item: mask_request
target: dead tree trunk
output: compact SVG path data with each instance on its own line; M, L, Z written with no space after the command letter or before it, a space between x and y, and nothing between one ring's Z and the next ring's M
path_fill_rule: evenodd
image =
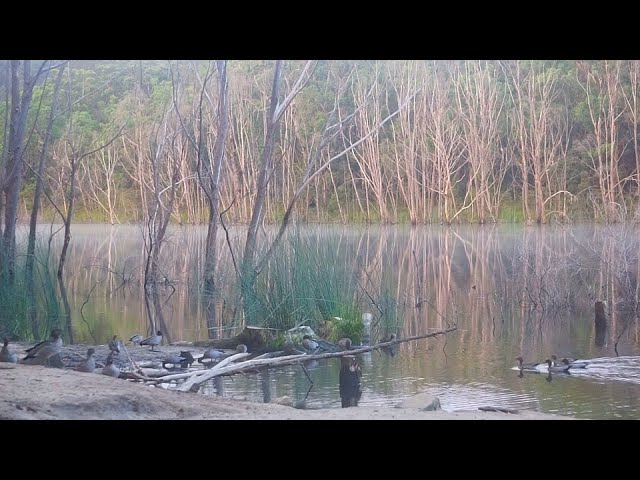
M341 357L341 367L339 377L339 391L341 399L342 408L357 406L362 394L361 385L361 378L362 374L360 366L355 356L353 355L349 355Z
M47 161L48 148L52 134L52 128L64 71L66 64L63 64L59 69L54 88L49 119L43 142L41 155L36 178L36 184L30 221L26 261L26 271L25 275L27 292L27 300L29 304L27 308L28 314L31 321L31 327L34 338L40 338L40 328L35 305L35 288L33 272L34 268L36 233L37 222L40 206L40 200L44 189L43 182L43 178Z
M600 347L604 346L607 323L606 321L605 306L604 302L600 301L595 301L595 345Z

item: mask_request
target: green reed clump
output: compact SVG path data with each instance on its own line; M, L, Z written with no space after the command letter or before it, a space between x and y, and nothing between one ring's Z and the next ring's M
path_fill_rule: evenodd
M7 259L4 250L0 250L0 336L7 336L13 339L26 340L37 340L48 337L50 330L61 325L61 312L58 297L54 262L51 258L46 245L40 242L36 245L33 273L34 298L30 298L26 273L26 245L17 245L17 254L13 274L9 272Z
M276 253L265 270L258 277L255 290L255 297L248 315L259 326L282 329L288 329L302 324L310 326L320 335L324 335L323 326L328 325L331 336L349 334L355 343L362 333L361 308L362 300L359 293L352 259L340 252L338 242L328 236L301 235L294 232L288 235L280 250ZM339 317L346 320L333 325L329 320L333 317Z

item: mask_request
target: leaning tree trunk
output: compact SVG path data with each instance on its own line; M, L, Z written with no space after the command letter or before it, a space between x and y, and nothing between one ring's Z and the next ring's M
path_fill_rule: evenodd
M25 279L28 305L27 307L28 315L31 321L31 327L34 338L40 338L40 327L35 306L35 288L33 272L34 267L36 231L37 221L40 205L40 200L43 190L43 183L42 179L44 174L47 161L47 154L49 143L51 139L52 127L65 65L62 65L59 70L54 89L49 119L43 142L41 156L36 177L36 186L30 220L30 225L27 250Z
M226 65L226 61L217 61L216 63L219 74L219 91L217 120L218 124L216 140L214 146L211 169L208 173L208 185L203 184L203 175L199 177L209 203L209 219L206 243L204 281L205 279L205 297L207 301L207 314L208 334L209 338L215 338L217 329L216 306L215 298L216 294L215 278L217 254L217 236L220 211L220 192L221 174L225 157L225 145L229 127L228 85Z
M255 294L255 285L257 274L254 264L258 230L264 217L264 211L269 182L273 165L273 158L272 153L276 139L277 129L281 115L276 116L280 91L283 61L276 61L269 110L267 114L265 143L261 161L262 165L257 184L256 197L246 239L240 274L241 287L244 312L249 323L253 323L252 316L256 299Z
M23 88L21 97L18 76L20 60L11 60L11 107L9 145L9 150L6 168L6 176L4 184L5 204L5 228L3 238L6 266L10 281L13 281L15 273L15 254L16 238L15 240L18 207L23 175L22 157L24 150L24 139L28 112L32 97L33 87L33 81L31 77L29 60L23 61Z

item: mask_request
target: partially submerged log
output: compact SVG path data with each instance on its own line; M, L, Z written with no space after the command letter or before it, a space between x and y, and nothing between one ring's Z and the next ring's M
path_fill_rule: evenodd
M225 339L217 339L200 342L194 342L194 346L203 347L207 348L211 347L219 349L235 349L239 344L243 344L247 346L248 352L259 352L264 350L269 342L273 340L276 330L272 329L248 326L244 328L242 332L234 337Z
M362 394L361 385L360 381L362 374L360 366L357 361L355 355L346 355L341 358L341 367L339 377L339 391L341 399L342 408L352 407L357 406Z

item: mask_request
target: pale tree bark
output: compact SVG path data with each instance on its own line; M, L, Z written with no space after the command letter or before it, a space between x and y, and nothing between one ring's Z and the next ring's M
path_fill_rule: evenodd
M623 93L627 107L629 120L631 123L633 150L634 148L635 168L634 176L635 180L636 208L635 215L636 219L640 218L640 135L639 128L640 106L640 60L631 60L626 62L628 71L629 80L628 91L623 88Z
M283 114L295 97L302 89L309 79L313 71L313 62L306 63L298 79L281 104L279 99L281 90L283 61L276 61L272 86L269 110L266 118L265 143L261 159L261 166L256 191L256 195L250 222L247 233L240 271L240 277L245 316L252 322L251 316L255 302L255 295L254 288L256 279L259 272L255 264L258 230L264 218L265 203L268 192L269 183L272 177L273 169L273 151L278 132L278 127Z
M361 147L353 150L353 155L358 165L359 171L369 190L373 193L378 209L380 222L384 224L391 223L392 219L388 209L387 186L389 181L383 160L378 133L367 137ZM370 131L374 125L378 124L381 120L380 89L377 65L372 86L358 77L354 85L353 94L355 104L358 111L355 123L357 130L357 136L361 136L363 132Z
M227 61L219 60L214 64L218 74L218 82L217 107L207 91L207 84L211 76L209 69L204 79L200 78L195 67L194 71L201 85L200 95L196 112L197 138L190 137L183 124L183 132L189 137L197 155L197 175L200 186L206 197L208 204L208 224L205 248L204 283L204 291L207 304L207 320L209 337L214 339L218 322L216 316L216 296L217 292L216 273L218 252L217 247L217 236L220 219L221 189L221 184L226 152L225 148L230 125L229 116L229 103L227 65ZM216 112L214 121L215 125L205 125L203 119L204 115L203 104L205 99ZM175 82L174 84L174 105L178 111Z
M456 185L463 180L462 171L467 163L463 154L460 119L447 100L450 93L448 86L449 72L445 70L441 73L435 71L433 77L433 88L427 100L427 109L428 119L425 138L431 142L431 155L437 182L429 187L438 194L439 202L438 217L448 225L463 210L457 205L455 191Z
M119 153L116 145L111 145L100 152L99 151L93 164L81 163L89 185L91 199L99 206L108 217L110 224L113 225L120 223L116 211L117 194L119 187L114 175L116 170L120 163Z
M537 62L529 61L527 65L518 61L506 68L511 98L515 108L520 162L523 187L523 199L526 217L529 221L528 194L528 179L530 174L533 178L535 205L535 222L546 223L546 204L549 198L561 193L567 194L564 188L553 192L549 181L550 173L556 170L566 156L566 150L568 131L566 123L568 120L564 110L558 107L560 90L557 86L558 72Z
M470 167L465 198L470 198L468 206L474 206L479 224L483 224L488 220L496 221L498 206L491 194L491 189L501 185L493 175L496 158L498 123L503 103L498 94L495 78L487 62L471 61L465 63L463 68L459 67L454 75L458 112L462 121L462 137Z
M623 220L626 213L626 208L623 196L623 184L629 179L620 177L618 164L622 155L622 151L620 143L620 124L624 111L624 105L622 101L620 73L621 65L619 61L605 61L597 64L591 63L579 63L577 67L578 81L585 93L589 116L593 130L592 142L588 142L586 150L590 160L589 166L596 174L603 212L602 216L606 222L615 222Z

